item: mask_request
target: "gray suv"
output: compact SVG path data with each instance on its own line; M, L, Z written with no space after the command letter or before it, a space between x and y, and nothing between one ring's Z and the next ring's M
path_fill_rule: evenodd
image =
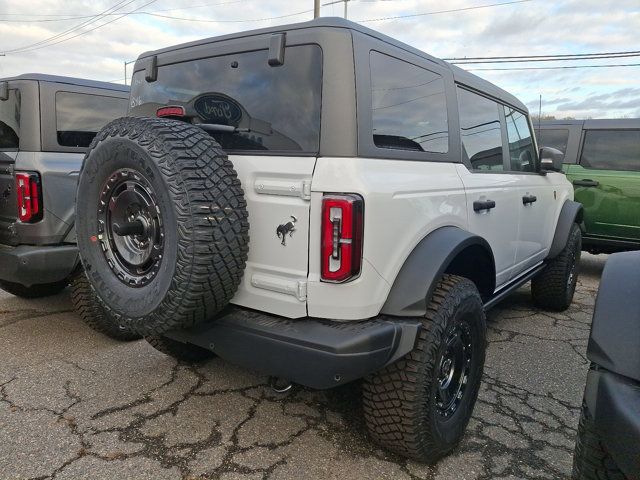
M97 132L109 121L127 113L129 87L110 83L39 74L25 74L16 77L0 79L0 288L17 296L31 298L55 294L66 286L78 263L74 223L75 211L74 199L78 175L86 149Z

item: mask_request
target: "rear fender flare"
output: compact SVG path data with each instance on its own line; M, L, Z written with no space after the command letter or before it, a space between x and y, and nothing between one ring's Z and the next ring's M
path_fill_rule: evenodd
M475 282L485 302L493 294L495 287L495 261L491 248L486 240L460 228L446 225L425 236L408 256L395 279L386 301L382 308L381 313L390 315L403 316L423 316L426 312L428 299L430 299L438 281L445 273L458 273L459 267L457 260L468 254L472 254L481 256L482 271L477 271L477 278L482 278L483 282Z

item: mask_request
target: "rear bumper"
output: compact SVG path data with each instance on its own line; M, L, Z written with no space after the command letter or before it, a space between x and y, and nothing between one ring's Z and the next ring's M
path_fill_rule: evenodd
M640 383L602 369L589 371L585 396L586 405L594 420L597 431L608 452L611 454L619 468L630 478L637 478L640 474Z
M299 384L318 389L328 389L365 376L378 370L400 358L412 350L421 324L419 321L388 317L382 317L361 321L338 322L309 318L292 320L237 307L232 307L213 322L200 325L190 329L171 332L166 335L176 340L194 344L211 350L225 360L267 374L282 377Z
M31 246L21 245L15 247L0 245L0 280L8 281L27 286L57 282L66 279L72 272L78 263L78 253L77 246L73 245L45 246Z

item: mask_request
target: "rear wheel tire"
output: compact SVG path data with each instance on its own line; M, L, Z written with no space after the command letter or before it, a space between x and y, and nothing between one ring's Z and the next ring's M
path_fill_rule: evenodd
M482 299L475 285L469 279L445 274L438 284L428 305L414 350L403 358L366 378L363 384L363 399L365 420L371 436L383 446L397 453L421 462L434 463L455 448L462 438L477 398L484 365L486 346L486 326Z
M152 118L121 118L110 123L97 134L85 158L79 180L76 221L79 252L88 278L100 303L119 324L144 336L160 335L169 330L189 327L212 318L226 306L235 293L242 278L248 251L248 214L242 188L232 164L218 144L200 128L181 121Z
M618 467L611 455L607 452L598 435L591 415L585 403L583 401L581 416L579 424L574 457L572 478L575 480L626 480L627 478Z
M16 283L4 281L0 281L0 288L5 291L15 296L27 299L31 299L51 296L59 293L67 287L68 283L67 279L62 281L53 283L33 285L29 287Z
M149 344L159 351L180 361L188 363L199 363L214 357L216 355L211 351L196 345L180 342L164 336L150 336L145 338Z
M122 341L130 341L142 339L140 335L129 330L111 317L98 301L92 288L83 271L81 270L74 274L71 283L71 301L76 311L84 322L91 328L114 339Z
M575 223L571 227L566 246L559 254L546 265L542 272L532 279L531 286L531 291L534 304L540 308L557 311L564 311L571 305L577 284L579 262L582 248L580 227Z

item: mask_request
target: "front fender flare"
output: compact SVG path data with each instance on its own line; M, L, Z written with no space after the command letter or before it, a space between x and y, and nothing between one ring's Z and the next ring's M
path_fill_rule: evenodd
M566 200L562 207L556 226L556 228L554 236L547 259L553 259L564 249L568 240L571 227L574 223L580 224L583 219L583 208L582 204L571 200Z
M426 312L428 299L430 299L437 282L459 254L469 247L476 246L482 248L490 259L490 266L493 270L487 273L492 279L490 284L485 288L490 296L495 288L495 262L491 248L486 240L460 228L451 226L439 228L423 238L408 256L396 277L386 301L382 308L381 313L389 315L404 316L423 316Z

